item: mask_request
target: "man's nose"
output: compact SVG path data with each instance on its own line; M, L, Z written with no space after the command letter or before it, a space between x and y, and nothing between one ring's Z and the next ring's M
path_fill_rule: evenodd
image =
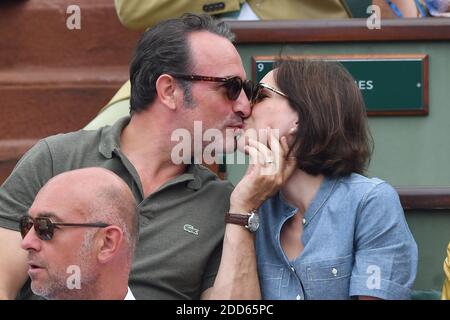
M41 241L42 241L37 235L33 227L30 230L25 236L22 240L21 245L22 249L27 250L32 250L39 251L41 247Z
M238 99L236 101L233 106L233 111L238 114L241 118L246 118L250 116L251 112L251 107L250 102L243 90L242 90L240 94Z

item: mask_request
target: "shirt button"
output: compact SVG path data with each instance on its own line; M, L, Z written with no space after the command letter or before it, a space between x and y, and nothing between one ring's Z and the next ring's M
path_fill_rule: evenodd
M306 220L307 219L303 218L302 223L304 226L306 224Z
M338 270L335 268L332 269L332 274L335 276L337 276Z
M294 267L291 267L291 269L294 273L295 271Z
M301 296L299 295L297 295L296 298L296 300L301 300Z

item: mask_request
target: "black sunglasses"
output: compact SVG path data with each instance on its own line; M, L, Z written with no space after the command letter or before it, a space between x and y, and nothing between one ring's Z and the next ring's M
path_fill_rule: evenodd
M51 240L53 236L55 228L58 228L58 226L79 227L92 227L101 228L108 227L110 224L102 223L55 223L50 220L50 218L45 217L41 217L33 218L29 216L23 216L20 220L19 225L22 238L24 238L34 225L35 232L41 240Z
M258 83L253 86L252 91L252 95L250 99L249 99L251 103L252 106L262 100L262 98L268 96L263 93L264 88L286 98L290 100L288 96L284 93L283 92L264 83Z
M203 81L220 82L224 83L222 87L225 87L228 99L233 101L237 100L242 90L243 90L249 100L250 100L252 95L254 83L250 80L242 80L239 76L223 77L215 77L196 75L170 74L175 78L191 81Z

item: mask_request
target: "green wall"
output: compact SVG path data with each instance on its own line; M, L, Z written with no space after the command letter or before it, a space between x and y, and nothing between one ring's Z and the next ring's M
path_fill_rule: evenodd
M370 117L369 122L375 145L375 149L369 169L369 176L375 176L387 181L394 186L450 186L450 43L428 42L394 42L362 43L354 43L281 45L242 45L238 46L248 77L251 77L251 56L276 55L281 51L285 54L381 54L386 53L395 54L408 53L429 55L429 116ZM411 230L419 246L419 266L415 289L430 289L441 290L443 277L442 266L447 244L450 240L450 212L441 213L425 212L407 212L406 216ZM227 164L227 178L236 185L245 171L245 165Z
M415 289L426 290L441 290L444 279L443 265L446 254L448 242L450 241L450 210L443 213L438 213L420 211L416 212L406 212L407 221L414 237L418 245L419 253L419 259L418 272L415 284Z

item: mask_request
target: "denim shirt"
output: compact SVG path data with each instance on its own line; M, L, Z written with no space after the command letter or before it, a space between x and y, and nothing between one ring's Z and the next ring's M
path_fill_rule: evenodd
M409 299L417 271L418 253L417 246L409 229L396 191L387 183L377 178L369 179L356 173L346 177L337 179L324 178L319 190L304 214L302 241L304 248L300 255L293 260L289 261L280 244L280 234L283 224L296 213L297 209L286 202L280 192L264 202L260 209L260 227L256 235L256 248L259 276L263 299L349 299L356 296L371 296L383 299Z

